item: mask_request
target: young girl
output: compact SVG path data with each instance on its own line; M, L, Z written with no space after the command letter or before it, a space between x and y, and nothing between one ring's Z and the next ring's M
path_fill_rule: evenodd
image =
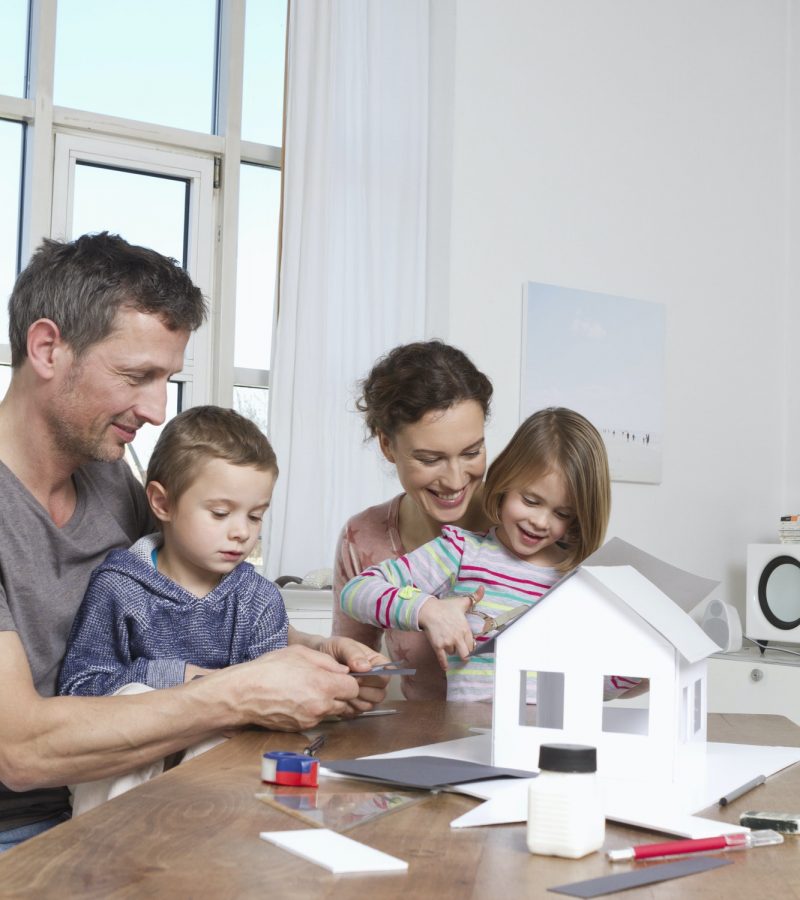
M494 654L469 657L493 618L522 604L533 605L563 575L577 566L602 544L610 512L610 481L606 451L601 436L586 418L566 408L552 408L539 411L522 423L508 445L489 468L483 498L485 512L494 526L482 535L453 526L444 526L442 535L410 553L372 567L348 582L341 594L341 609L357 620L387 628L424 631L447 676L449 700L490 700L493 691ZM615 677L614 688L626 689L637 682Z

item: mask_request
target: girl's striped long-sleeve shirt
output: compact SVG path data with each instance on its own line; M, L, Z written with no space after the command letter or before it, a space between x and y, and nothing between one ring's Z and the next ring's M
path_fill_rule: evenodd
M516 557L497 539L494 528L484 535L476 534L454 526L444 526L440 537L397 559L391 559L369 569L349 581L342 590L340 599L342 610L356 620L386 628L419 630L418 616L426 597L470 594L480 586L484 587L484 598L475 608L493 617L521 605L533 606L561 575L555 568L537 566ZM491 700L493 695L494 653L471 657L465 662L456 656L448 657L448 700Z

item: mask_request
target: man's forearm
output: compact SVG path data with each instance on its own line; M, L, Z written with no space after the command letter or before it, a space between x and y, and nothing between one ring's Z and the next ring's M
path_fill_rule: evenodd
M241 724L226 698L222 683L215 685L211 677L181 687L126 696L33 698L19 719L19 727L5 728L0 755L2 762L2 781L10 788L20 790L86 781L121 773L162 757L220 731Z
M274 730L295 731L314 726L325 716L345 714L361 689L358 682L347 674L349 668L330 657L298 645L262 655L258 659L211 673L182 686L140 694L97 698L73 697L42 698L35 692L24 651L16 636L0 635L0 753L0 780L10 788L18 790L92 780L124 772L185 747L215 733L251 723Z

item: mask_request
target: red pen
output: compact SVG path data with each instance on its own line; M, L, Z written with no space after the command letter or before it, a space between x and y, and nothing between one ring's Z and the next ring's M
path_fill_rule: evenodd
M736 833L700 839L691 839L640 845L622 849L607 851L608 860L615 861L638 860L669 856L684 855L698 852L735 850L779 844L783 842L783 835L773 830L766 829L743 833Z

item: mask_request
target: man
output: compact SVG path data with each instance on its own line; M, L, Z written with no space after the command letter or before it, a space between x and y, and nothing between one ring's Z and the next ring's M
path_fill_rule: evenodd
M206 307L200 291L173 261L104 232L68 243L45 241L17 280L9 304L13 378L0 408L0 821L0 850L61 822L70 813L65 785L124 772L217 733L251 723L278 730L305 729L327 714L352 715L383 699L385 679L354 679L347 671L363 671L386 659L354 641L331 639L323 643L324 653L298 645L192 680L180 687L131 696L91 698L53 696L69 630L92 571L112 548L128 546L149 529L145 495L123 460L124 449L144 423L159 424L165 417L167 379L181 369L188 337L205 319Z

